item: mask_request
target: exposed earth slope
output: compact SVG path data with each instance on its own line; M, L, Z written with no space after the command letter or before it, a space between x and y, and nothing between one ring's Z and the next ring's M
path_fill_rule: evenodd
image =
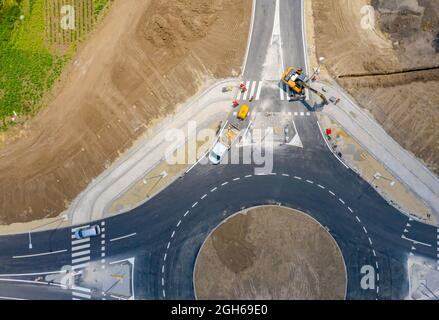
M195 94L202 84L209 79L226 77L239 74L246 46L251 14L251 1L213 0L142 1L132 0L117 0L114 4L101 26L84 46L64 75L49 104L19 132L11 130L0 150L0 223L7 224L55 216L65 209L66 205L95 177L100 173L154 123L175 110L176 106Z

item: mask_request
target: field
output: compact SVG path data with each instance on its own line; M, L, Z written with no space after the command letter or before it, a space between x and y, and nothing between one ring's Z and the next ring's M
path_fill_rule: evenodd
M94 22L98 17L109 0L75 0L73 4L75 17L73 29L63 30L61 21L63 17L62 8L67 2L62 0L6 0L1 2L0 15L0 129L5 130L10 126L24 121L41 108L43 95L50 90L61 73L63 68L75 52L78 45L92 29Z

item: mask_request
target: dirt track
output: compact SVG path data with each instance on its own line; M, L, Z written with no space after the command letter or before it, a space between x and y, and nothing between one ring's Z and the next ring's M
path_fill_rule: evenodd
M369 77L364 75L378 73L392 73L416 69L439 67L439 2L432 0L406 0L402 1L390 0L331 0L312 0L313 16L315 27L315 42L317 55L326 57L325 66L331 76L337 80L362 106L368 110L394 139L425 162L435 173L439 174L439 130L439 69ZM360 24L365 15L361 10L366 5L373 5L375 12L376 22L373 29L363 29Z
M209 79L238 75L246 47L251 13L251 1L213 0L140 1L134 0L117 0L100 27L80 51L64 74L62 80L48 101L47 106L23 128L15 129L2 138L0 155L0 224L28 221L58 215L75 196L125 150L153 123L174 110L178 104L195 94L202 83Z
M211 234L202 247L197 260L194 275L194 283L198 299L219 300L263 299L286 300L330 300L345 299L346 279L345 267L341 253L335 241L326 230L310 217L300 212L286 208L274 206L265 206L252 209L234 216L222 224Z

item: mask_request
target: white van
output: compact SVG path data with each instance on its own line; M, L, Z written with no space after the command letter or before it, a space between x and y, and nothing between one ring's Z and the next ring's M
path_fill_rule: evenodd
M79 240L80 239L88 238L97 236L101 234L101 230L99 226L97 225L87 228L80 229L75 232L75 238Z
M227 146L220 142L218 142L211 151L209 155L209 159L212 164L217 165L221 162L222 159L226 152L227 152L228 148Z

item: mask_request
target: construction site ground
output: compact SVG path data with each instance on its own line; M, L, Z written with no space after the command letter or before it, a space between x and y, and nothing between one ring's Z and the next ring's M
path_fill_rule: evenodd
M215 300L219 299L234 300L260 299L295 300L323 299L336 300L345 299L346 281L345 266L341 252L332 236L317 222L301 212L278 206L264 206L247 210L231 217L214 230L203 245L197 258L194 275L194 283L197 299Z
M314 0L305 2L306 7L307 37L311 66L318 66L317 57L324 57L321 75L322 80L336 82L348 91L362 107L367 110L399 144L422 160L434 173L439 173L439 90L439 2L432 0L385 1L381 0L341 0L335 1ZM375 21L371 28L364 28L368 13L372 11Z
M116 0L101 24L80 50L63 74L48 103L36 116L22 127L12 130L2 137L0 152L0 174L2 181L0 188L0 225L57 217L79 193L98 175L132 145L134 141L163 118L174 112L179 105L195 94L207 80L239 75L246 47L251 14L251 1L213 0L144 1L130 0Z
M128 211L128 210L136 207L148 200L179 178L193 165L189 163L189 152L188 142L174 152L172 156L177 158L179 154L184 154L184 158L187 162L181 163L171 164L165 159L156 166L150 171L140 180L136 182L127 190L113 201L109 206L105 213L109 216ZM196 147L197 161L202 159L207 161L207 157L203 158L213 145L207 141L196 141ZM219 130L221 123L214 122L202 129Z
M340 153L343 160L347 165L360 175L363 179L369 183L391 204L412 217L431 224L437 224L436 216L432 214L432 210L404 185L397 179L378 161L365 150L358 142L345 132L341 126L327 115L322 113L318 115L319 121L324 131L331 129L330 139L327 140L336 154Z

